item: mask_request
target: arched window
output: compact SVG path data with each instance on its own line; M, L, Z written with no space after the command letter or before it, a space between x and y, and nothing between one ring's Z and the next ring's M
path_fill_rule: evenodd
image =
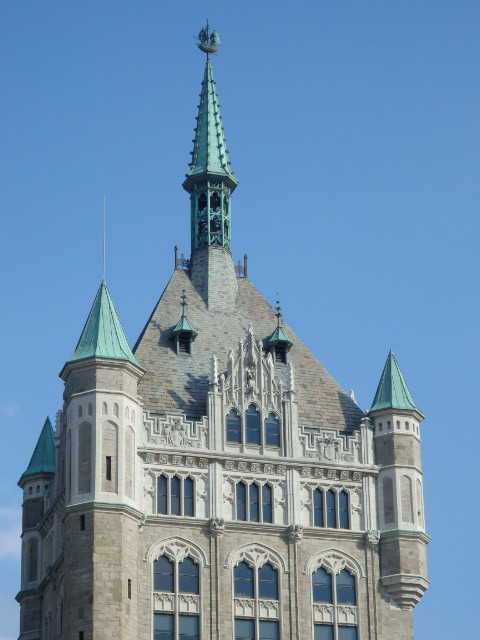
M339 506L339 527L342 529L347 529L350 527L349 508L349 498L348 494L344 489L338 494Z
M268 562L257 568L252 568L247 562L242 561L234 569L234 597L242 600L234 600L235 620L235 640L280 640L279 617L279 587L278 570ZM268 611L268 615L269 619L262 619L262 612Z
M346 568L335 575L320 567L312 574L312 589L314 632L314 640L357 640L358 635L357 628L357 620L358 620L355 578ZM343 623L346 617L339 615L343 609L336 609L345 605L351 605L349 613L351 619L348 624ZM334 611L330 612L318 604L328 604L333 605Z
M241 432L241 424L240 417L236 411L232 409L228 414L226 420L226 428L227 442L232 443L242 443Z
M116 417L118 417L119 413L119 407L117 403L114 403L113 408L113 415Z
M245 482L238 482L236 488L236 510L237 520L247 521L246 499L247 489Z
M236 511L236 519L241 521L264 522L273 523L273 500L272 487L267 484L261 485L255 482L248 485L245 481L239 481L236 485L235 491Z
M260 415L256 406L252 404L248 408L246 412L246 440L247 444L261 445Z
M278 418L271 412L265 420L265 442L267 446L280 447L280 424Z
M337 524L335 498L335 492L331 489L326 492L327 521L327 527L332 528L336 528Z
M102 413L103 415L107 415L108 413L108 407L106 402L103 402L102 405Z
M324 526L323 503L323 493L321 489L318 488L314 490L313 497L314 519L314 526L322 527Z
M162 474L157 477L157 514L195 517L195 480L190 477L183 478L176 475L172 477Z
M160 592L158 598L154 595L155 610L154 617L154 640L199 640L200 585L199 580L199 566L193 559L187 556L181 561L173 561L163 555L154 561L154 592ZM169 603L168 607L161 612L157 611L157 602Z

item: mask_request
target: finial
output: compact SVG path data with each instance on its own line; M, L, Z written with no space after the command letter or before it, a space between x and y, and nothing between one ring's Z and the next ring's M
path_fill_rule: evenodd
M185 317L186 315L186 307L188 306L187 302L187 298L186 294L185 289L183 289L181 298L182 300L181 304L182 306L182 317Z
M277 320L277 326L280 327L281 325L282 316L280 303L278 297L278 291L277 294L276 306L275 308L277 312L276 314Z
M106 194L104 194L104 198L103 219L103 282L105 282L106 276Z
M218 52L217 45L221 45L220 38L218 32L212 30L211 31L207 20L206 26L202 28L197 37L198 41L197 45L199 49L203 52L207 54L207 60L210 53L216 54Z

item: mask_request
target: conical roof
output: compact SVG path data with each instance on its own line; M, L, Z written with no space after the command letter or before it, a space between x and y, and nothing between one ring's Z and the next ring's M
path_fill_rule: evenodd
M390 351L387 358L375 396L372 406L370 411L377 411L387 409L393 409L414 410L420 413L392 351Z
M33 476L39 474L54 474L55 470L55 450L53 434L53 429L49 418L47 417L27 469L21 476L21 480L29 476Z
M188 192L197 178L210 174L225 178L233 191L238 183L237 179L230 169L230 165L216 88L211 62L207 58L202 85L192 156L190 168L183 186Z
M133 354L126 337L112 299L105 282L102 281L97 293L85 325L73 355L67 360L67 364L93 357L102 358L127 360L138 367L143 368Z

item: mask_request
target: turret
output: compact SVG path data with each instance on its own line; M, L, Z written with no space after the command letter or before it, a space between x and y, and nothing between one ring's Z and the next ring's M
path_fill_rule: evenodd
M426 567L426 545L430 539L425 532L425 521L423 499L423 480L421 456L420 425L424 417L416 405L404 377L392 352L390 351L369 413L374 425L376 461L380 469L378 479L378 509L380 534L381 578L382 585L395 602L406 610L415 606L428 586Z
M65 383L63 416L65 424L66 454L65 580L70 586L65 599L66 617L65 637L90 639L101 635L99 620L93 620L92 599L104 610L104 624L110 624L111 633L116 637L123 637L123 628L130 638L137 636L135 615L128 622L117 615L118 602L126 593L127 583L131 586L136 566L136 534L141 515L143 494L141 490L136 451L142 432L142 406L136 388L145 371L130 348L106 284L102 281L75 350L64 366L60 374ZM110 579L110 589L99 579L106 571ZM133 613L137 604L131 603Z
M55 450L52 425L47 417L26 471L22 475L18 483L23 492L22 544L21 575L21 590L17 597L21 607L21 633L20 638L27 638L33 640L41 637L41 595L38 589L39 585L43 578L41 562L42 554L42 542L39 527L45 513L45 497L55 473Z

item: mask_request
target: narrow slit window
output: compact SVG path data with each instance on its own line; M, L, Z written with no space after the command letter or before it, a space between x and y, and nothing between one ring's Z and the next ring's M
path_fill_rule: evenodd
M240 417L236 411L232 409L227 416L226 420L227 432L227 443L241 443L241 428Z
M112 478L112 457L110 456L106 456L106 480L111 482Z
M247 444L261 445L260 422L260 416L258 411L255 405L250 405L246 412L246 438Z
M327 517L327 527L331 528L335 528L337 525L336 510L335 506L336 498L334 490L328 490L326 495Z
M270 485L266 484L262 486L262 508L263 522L273 523L272 498L272 489Z
M323 492L317 488L314 492L313 501L314 505L314 526L323 527L324 525L323 502Z

